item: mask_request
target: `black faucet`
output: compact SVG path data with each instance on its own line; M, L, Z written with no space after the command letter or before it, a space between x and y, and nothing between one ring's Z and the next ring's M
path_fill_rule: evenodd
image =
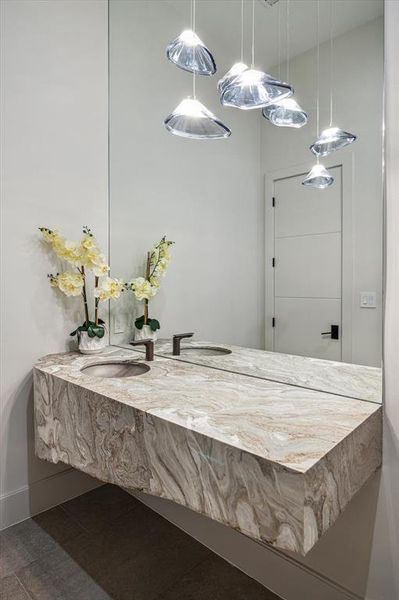
M173 335L173 355L178 356L180 355L180 349L181 341L182 339L191 337L195 334L191 332L192 333L188 333L178 334Z
M130 345L135 346L145 345L145 360L148 361L153 361L154 359L154 344L153 340L149 339L142 339L144 340L139 340L130 342Z

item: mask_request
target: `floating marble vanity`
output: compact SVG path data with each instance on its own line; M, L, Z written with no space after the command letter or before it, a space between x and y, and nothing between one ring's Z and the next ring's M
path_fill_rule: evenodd
M183 340L181 346L181 354L177 356L172 355L172 341L160 339L155 343L155 351L158 355L183 361L251 376L287 384L373 402L382 403L382 369L349 363L337 362L302 356L292 355L225 344L221 346L210 342L201 341ZM216 349L216 353L212 353L212 348ZM207 353L202 349L210 349Z
M305 555L337 518L351 499L381 464L381 405L293 386L157 356L153 362L145 363L142 353L111 347L106 355L87 357L73 352L43 357L34 367L34 388L36 453L40 458L56 463L61 461L100 479L133 491L137 490L171 500L233 528L258 541ZM135 377L102 378L81 370L90 365L118 361L150 365L150 369Z

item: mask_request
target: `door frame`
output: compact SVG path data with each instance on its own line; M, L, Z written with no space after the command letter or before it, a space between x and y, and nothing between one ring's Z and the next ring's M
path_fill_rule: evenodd
M348 152L342 157L329 156L322 160L324 165L328 170L335 167L341 167L342 178L341 201L342 231L341 262L341 350L342 362L352 363L352 314L354 307L353 259L354 255L353 200L354 152ZM273 200L276 181L300 175L306 175L315 163L315 159L304 163L297 164L281 169L266 172L264 178L265 190L264 194L265 206L265 350L274 351L274 329L272 325L275 310L274 301L274 273L272 262L274 255L274 213Z

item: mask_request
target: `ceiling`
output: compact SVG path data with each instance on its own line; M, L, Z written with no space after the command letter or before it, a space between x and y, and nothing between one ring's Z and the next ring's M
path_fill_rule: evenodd
M230 55L239 58L240 50L241 10L241 0L196 0L196 31L205 42L211 38L216 39ZM265 68L279 64L278 32L279 12L280 16L281 45L280 56L284 59L286 55L286 18L287 0L280 0L272 6L267 6L265 0L255 0L255 62ZM317 0L289 0L290 58L316 46ZM334 22L334 37L345 33L378 17L383 15L383 0L333 0ZM190 0L165 0L176 15L176 31L190 27ZM252 0L244 0L244 20L245 38L244 49L246 62L250 62L252 11ZM330 35L330 0L320 0L320 42L328 41Z

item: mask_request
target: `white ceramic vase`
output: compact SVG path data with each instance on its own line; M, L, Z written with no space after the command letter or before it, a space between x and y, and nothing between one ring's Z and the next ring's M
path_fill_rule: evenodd
M143 325L142 329L138 329L136 326L134 332L134 337L135 341L137 341L147 339L153 340L155 342L157 339L157 333L153 331L152 330L149 325Z
M90 338L87 331L82 331L78 333L79 349L80 353L85 354L98 354L102 352L106 348L107 344L106 334L101 338L97 337L97 336Z

